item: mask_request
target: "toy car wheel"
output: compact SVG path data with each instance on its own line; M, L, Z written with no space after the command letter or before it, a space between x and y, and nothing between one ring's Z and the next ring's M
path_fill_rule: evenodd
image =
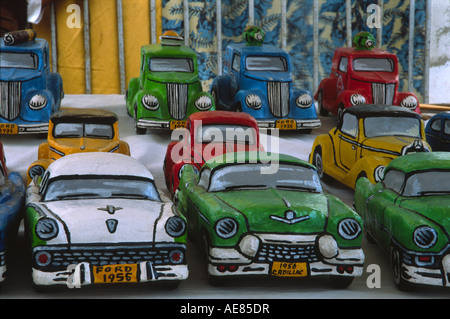
M343 115L344 109L345 109L343 104L341 104L338 106L337 115L337 120L340 121Z
M391 253L390 258L391 266L391 270L394 281L395 284L398 289L402 291L407 291L411 290L411 286L408 282L403 279L401 273L402 261L402 257L400 252L396 248L391 246Z
M211 95L214 102L214 106L215 104L217 108L218 104L218 96L217 87L213 87L211 91Z
M137 106L135 103L134 110L134 115L135 129L135 133L138 135L142 135L146 133L146 128L142 128L137 126Z
M325 116L327 116L329 113L329 111L325 109L324 110L323 103L323 94L321 89L318 94L317 100L318 102L318 106L320 114L320 115Z
M330 276L330 278L331 286L336 289L345 289L350 286L351 283L353 282L354 278L353 276Z
M313 155L313 164L316 168L320 179L325 181L327 179L327 175L324 173L323 168L323 161L321 151L319 148L316 148Z

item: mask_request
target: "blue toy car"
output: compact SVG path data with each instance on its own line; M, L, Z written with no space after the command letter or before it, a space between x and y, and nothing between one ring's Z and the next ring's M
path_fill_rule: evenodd
M20 174L16 172L13 172L8 175L6 167L6 161L4 155L2 144L0 142L0 284L6 277L6 250L17 236L19 225L23 215L25 188L23 181Z
M260 128L276 128L284 130L302 130L309 132L314 128L320 127L321 123L317 116L312 94L308 90L295 89L291 72L291 62L289 54L285 51L274 46L262 44L263 38L261 28L252 34L261 41L248 41L248 33L243 32L247 43L227 45L225 56L223 75L218 76L213 80L210 91L215 100L216 110L237 111L245 112L255 117Z
M450 151L450 113L438 113L431 118L427 123L425 130L427 142L429 143L433 151Z
M61 76L57 73L50 72L49 55L49 45L45 39L37 39L14 45L6 45L4 39L0 39L0 134L47 133L50 115L59 109L64 94Z

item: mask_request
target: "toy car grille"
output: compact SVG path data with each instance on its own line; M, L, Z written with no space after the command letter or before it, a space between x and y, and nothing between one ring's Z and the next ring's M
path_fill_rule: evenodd
M8 82L2 81L0 84L0 116L10 121L15 119L19 114L20 110L21 96L21 82Z
M275 117L283 117L289 115L289 83L279 82L267 82L268 87L267 92L268 90L267 98L268 96L268 102L270 110Z
M167 94L168 106L170 114L173 118L177 120L181 120L185 118L187 108L188 92L188 84L177 84L167 83Z
M385 104L392 105L395 91L395 84L373 83L372 84L372 89L373 103L376 104Z
M257 261L262 262L284 261L287 262L314 262L319 260L317 256L315 245L292 245L270 244L263 244L256 257Z
M173 251L181 251L184 259L185 253L185 244L170 244L168 245L142 246L129 247L121 246L94 246L78 247L70 249L66 248L51 246L39 246L34 251L34 256L43 251L50 254L50 263L43 267L36 264L36 256L34 259L34 267L39 268L44 268L49 271L54 270L64 269L73 264L77 264L83 262L87 262L93 265L132 264L143 262L150 261L155 265L166 264L170 264L169 254Z

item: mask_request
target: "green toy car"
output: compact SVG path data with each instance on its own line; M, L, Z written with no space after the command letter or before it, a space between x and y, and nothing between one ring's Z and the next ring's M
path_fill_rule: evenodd
M172 31L168 31L161 38L161 44L154 44L146 45L141 48L141 65L140 76L131 79L125 96L128 114L135 119L135 129L137 134L144 134L147 128L172 130L177 128L184 127L186 118L193 112L215 110L214 102L210 94L202 91L202 87L198 75L198 65L196 53L190 48L181 44L183 39Z
M450 227L450 153L444 152L430 152L410 154L396 158L387 166L382 180L376 184L370 183L367 178L359 179L356 186L355 199L355 208L364 220L365 233L370 241L375 241L391 257L392 272L395 283L400 290L406 290L414 284L420 284L450 287L450 245L449 241Z
M356 213L337 198L323 193L320 181L315 168L306 162L287 155L259 152L240 152L216 157L206 162L198 175L189 165L182 172L180 183L174 199L178 209L188 220L188 234L205 248L208 276L214 282L227 276L264 275L279 277L306 277L320 275L331 275L332 283L341 288L347 287L356 276L360 276L363 270L364 254L361 248L362 230L362 221ZM263 171L276 163L275 172Z

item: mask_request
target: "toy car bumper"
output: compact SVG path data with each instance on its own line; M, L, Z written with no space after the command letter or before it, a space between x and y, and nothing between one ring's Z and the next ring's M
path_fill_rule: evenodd
M47 123L29 124L24 124L4 123L0 123L0 134L16 135L19 134L32 134L47 133L48 131L48 126L49 128L48 121Z
M146 129L157 129L172 130L177 128L181 128L185 126L185 121L183 120L154 120L138 119L136 125L136 127Z
M79 288L82 286L105 283L139 283L161 281L177 281L187 279L188 275L188 268L186 264L174 265L155 265L149 261L126 265L124 264L108 265L97 267L87 262L80 263L71 265L66 269L58 271L46 272L33 268L32 273L33 282L37 285L44 286L61 284L66 285L70 288ZM128 276L126 267L132 269L133 274ZM120 268L121 272L116 271Z
M422 266L416 266L410 265L403 263L401 268L402 270L402 278L411 283L418 284L436 286L450 287L450 255L448 254L442 258L442 269L437 268L433 269Z
M283 130L308 130L321 127L321 121L318 119L309 119L305 120L293 119L277 119L279 120L273 119L256 119L257 123L260 128L274 129L277 128Z

